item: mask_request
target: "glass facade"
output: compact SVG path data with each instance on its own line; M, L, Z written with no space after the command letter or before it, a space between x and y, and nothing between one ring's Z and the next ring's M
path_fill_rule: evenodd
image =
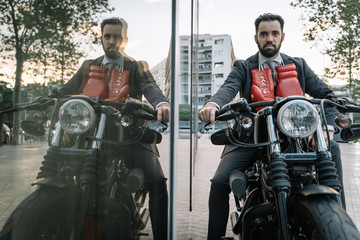
M68 26L70 17L62 21L51 15L68 16L76 7L68 6L68 12L59 12L67 8L57 5L70 1L7 1L24 6L3 6L8 3L0 3L4 11L17 11L13 16L24 16L14 23L25 23L18 29L23 37L30 33L24 43L22 55L15 51L8 51L0 68L0 112L12 107L14 83L19 77L18 102L25 104L35 101L37 108L32 106L14 115L9 111L0 116L0 230L0 239L42 239L118 239L158 239L205 239L207 234L209 185L220 159L223 147L210 144L210 133L225 126L218 122L208 131L204 131L204 123L199 120L198 113L201 108L220 87L228 76L235 60L231 32L239 43L243 54L254 50L242 42L249 31L240 29L240 10L245 9L241 1L233 2L238 12L224 21L224 13L228 12L229 4L206 0L200 10L200 0L181 1L177 0L133 0L85 1L77 7L88 9L77 16L87 17L92 8L84 3L95 2L105 11L95 12L91 21L77 22ZM31 20L33 29L27 29L26 20L30 12L46 15ZM338 96L348 95L343 88L334 89ZM14 37L2 38L5 49ZM159 112L163 112L161 124L156 121ZM229 226L225 236L234 237ZM101 2L108 2L113 9L102 6ZM80 30L69 35L68 31L76 27ZM6 33L6 26L2 25L2 35ZM207 21L199 22L205 14ZM19 134L14 131L18 126Z

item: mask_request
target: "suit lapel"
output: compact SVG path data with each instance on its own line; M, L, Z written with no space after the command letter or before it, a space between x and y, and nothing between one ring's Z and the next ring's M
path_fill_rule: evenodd
M289 64L294 63L293 57L292 59L290 56L289 56L285 54L280 53L283 61L284 63L284 65L288 65Z
M250 57L249 60L249 69L251 70L255 69L259 69L258 62L258 53L256 53L256 54Z

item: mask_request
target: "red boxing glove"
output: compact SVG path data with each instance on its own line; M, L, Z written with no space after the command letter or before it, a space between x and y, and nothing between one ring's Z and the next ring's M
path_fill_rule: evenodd
M109 89L108 100L114 101L125 102L128 97L129 97L130 91L129 81L130 71L127 70L121 71L114 69L112 71L109 83Z
M276 69L277 73L278 83L276 90L276 96L280 97L297 96L304 96L304 93L301 88L299 81L297 77L297 73L295 64L288 64L290 65L277 66Z
M101 99L105 99L107 96L107 88L105 82L106 77L107 73L107 68L92 65L90 68L89 76L88 81L82 93L84 95L91 97L101 97Z
M262 70L261 71L257 69L251 70L252 77L251 96L251 100L252 102L265 101L269 101L274 100L274 85L272 75L272 71L270 68L266 68Z

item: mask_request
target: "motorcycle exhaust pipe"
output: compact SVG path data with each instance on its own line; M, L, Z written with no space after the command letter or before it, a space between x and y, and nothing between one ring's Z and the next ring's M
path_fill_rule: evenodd
M232 172L229 178L229 184L232 191L235 196L239 198L243 197L246 193L247 183L247 177L242 171L238 170L237 170L233 172Z
M148 222L150 215L149 209L147 208L145 208L142 212L140 216L141 221L140 230L143 230L146 226Z
M143 170L142 170L139 168L134 168L129 171L126 181L126 185L127 189L130 193L134 193L141 189L144 183L144 175Z
M235 211L231 213L230 218L232 228L233 230L235 226L238 221L239 217L239 216L238 212Z

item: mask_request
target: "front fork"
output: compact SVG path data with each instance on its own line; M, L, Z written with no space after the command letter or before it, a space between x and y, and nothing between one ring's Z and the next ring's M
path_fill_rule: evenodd
M102 113L99 122L94 141L91 149L88 155L85 160L84 167L80 179L80 184L82 191L81 201L80 206L78 217L76 222L74 234L75 238L73 239L82 239L83 230L84 222L87 210L90 204L90 201L93 195L97 179L98 158L102 143L96 139L102 139L105 131L105 125L107 117L106 113Z
M321 123L319 122L316 133L316 143L318 155L319 160L317 164L318 174L318 179L320 184L330 187L334 189L340 193L342 187L339 178L335 164L332 160L331 154L328 150L327 143L325 140L322 128ZM335 195L335 199L338 203L338 204L342 206L340 195Z
M288 194L291 186L288 178L287 169L287 165L281 152L278 136L275 128L275 124L273 118L273 109L270 107L265 109L267 128L270 141L274 143L271 146L271 157L272 161L270 165L270 176L271 185L274 191L277 211L279 217L282 239L286 240L290 240L291 236L290 237L288 214ZM335 165L331 158L331 154L328 150L326 142L323 133L321 123L319 122L316 133L316 142L319 161L317 165L318 169L318 176L320 184L331 187L339 192L342 187L337 175ZM336 200L341 203L339 195L336 195Z
M281 233L283 240L290 240L289 226L288 215L288 205L287 207L288 199L288 195L290 187L290 183L288 179L287 166L281 153L280 145L273 118L273 109L270 107L265 109L267 127L269 139L273 143L270 147L271 153L270 174L269 173L272 188L274 192L275 196L275 200Z

